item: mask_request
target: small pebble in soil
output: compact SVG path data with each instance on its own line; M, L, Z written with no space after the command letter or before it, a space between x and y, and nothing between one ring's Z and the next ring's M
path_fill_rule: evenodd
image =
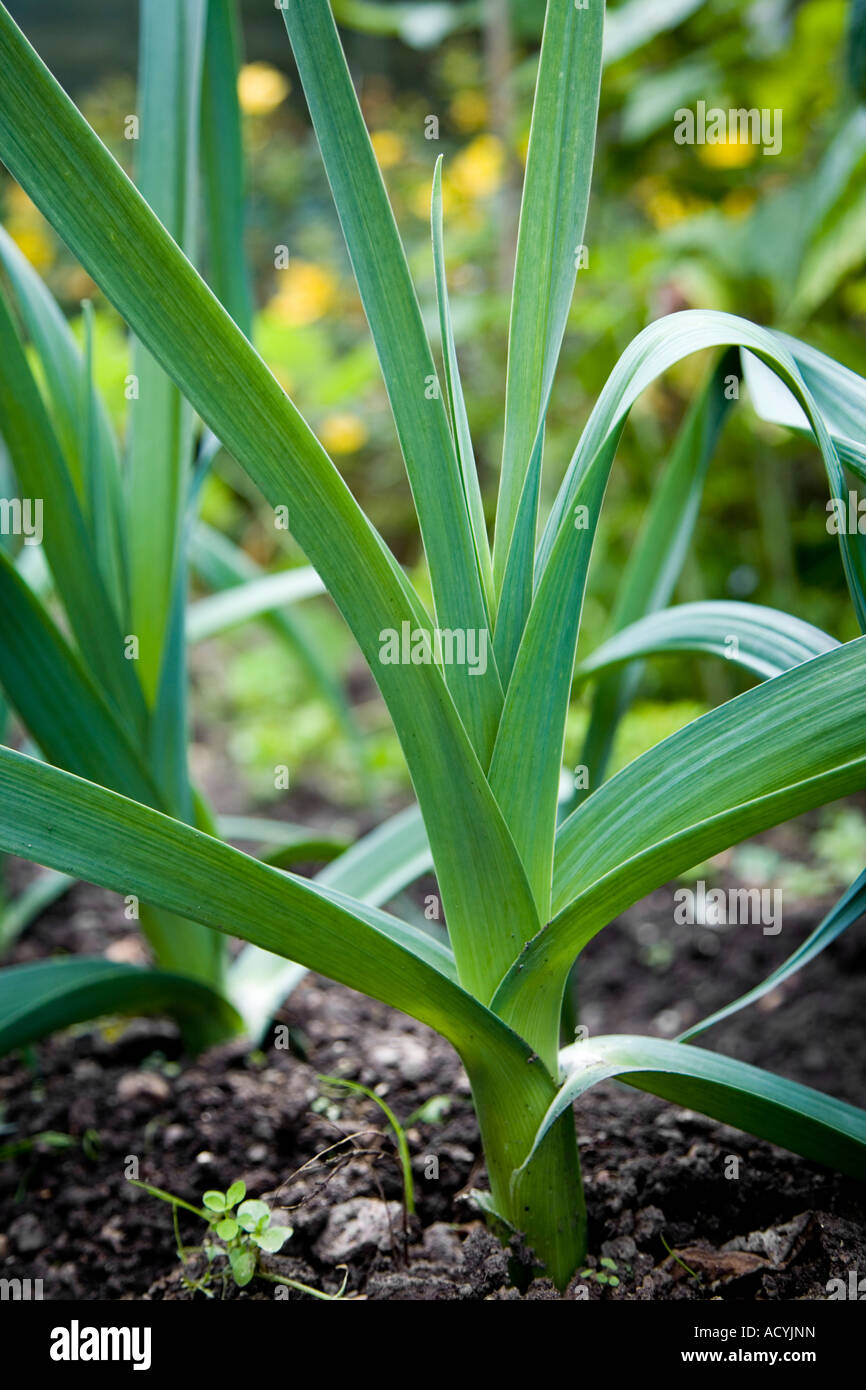
M170 1096L170 1088L164 1077L152 1072L130 1072L121 1077L117 1086L117 1097L122 1102L132 1102L140 1100L147 1100L159 1103L167 1101Z
M30 1213L25 1213L13 1220L8 1229L8 1236L16 1250L20 1254L29 1254L42 1249L46 1243L47 1238L44 1230L38 1218Z
M419 1040L408 1034L388 1034L369 1050L369 1059L379 1075L390 1070L396 1070L405 1081L416 1082L424 1078L430 1071L431 1059L428 1051Z
M325 1264L336 1265L359 1257L374 1250L387 1250L392 1246L396 1232L400 1231L402 1220L402 1209L399 1203L358 1196L331 1209L323 1232L314 1246L314 1254Z

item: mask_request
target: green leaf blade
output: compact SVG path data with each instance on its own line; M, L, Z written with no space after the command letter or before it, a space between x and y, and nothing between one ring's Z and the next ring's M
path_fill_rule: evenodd
M6 557L0 551L0 680L13 706L47 758L61 767L157 806L162 800L137 750L78 657Z
M201 155L208 244L209 284L246 336L252 338L253 300L245 253L245 184L241 118L237 90L241 46L240 23L237 0L208 0L202 90Z
M131 403L128 497L128 522L132 629L139 641L139 675L149 702L155 705L175 597L175 577L186 484L192 456L193 416L189 405L146 345L137 344L133 364L137 394ZM140 137L138 144L137 182L144 197L185 254L196 260L199 121L207 0L142 0L139 89Z
M307 0L282 11L387 389L415 503L431 577L438 625L443 629L481 633L488 644L488 620L467 499L432 356L398 230L355 93L328 0ZM446 667L446 680L483 765L487 765L503 697L491 650L485 669L473 678L465 663Z
M866 914L866 870L864 870L805 941L779 966L768 975L761 983L685 1031L676 1041L686 1042L758 1000L790 978Z
M569 0L548 0L531 131L520 220L509 345L504 448L494 547L494 572L501 591L529 460L545 417L576 278L579 248L583 241L592 171L601 76L604 5L596 2L579 9ZM538 493L524 520L534 538Z
M537 556L540 578L508 688L491 771L491 781L528 872L543 921L559 789L559 772L588 564L604 492L627 416L636 399L659 375L684 357L705 348L745 346L767 363L797 397L819 445L832 492L841 487L842 470L827 427L786 348L769 332L735 316L715 312L685 311L653 323L631 343L608 380L584 430L546 526ZM853 599L866 615L866 593L858 579L856 553L848 536L841 536L843 560Z
M386 699L401 741L437 861L442 897L463 980L487 999L536 918L532 896L512 840L440 671L435 666L392 664L381 661L382 632L400 632L402 622L429 630L429 620L411 586L286 394L30 48L4 8L0 7L0 55L6 80L0 112L0 154L135 331L175 380L216 436L259 484L271 506L289 505L292 531L348 622Z
M187 608L186 631L189 642L199 642L253 619L270 613L277 609L323 593L324 586L320 577L311 567L300 567L295 569L267 574L198 600Z
M134 892L143 901L292 959L407 1012L437 1029L455 1045L470 1073L487 1133L495 1138L489 1170L495 1198L507 1206L511 1172L529 1151L538 1117L554 1097L553 1079L536 1054L503 1021L448 976L448 954L426 934L322 885L282 874L179 822L0 746L0 847L121 892ZM547 1145L540 1165L541 1179L547 1179Z
M762 679L772 678L813 657L835 648L840 644L821 630L786 613L760 605L726 601L705 601L674 606L649 615L623 628L594 651L578 668L577 677L582 680L596 677L624 664L651 656L682 652L707 654L723 658Z
M594 793L558 828L552 907L557 916L529 944L500 986L492 1005L524 1036L557 1018L566 976L576 956L590 939L625 908L701 860L775 824L866 786L866 761L860 731L866 711L866 637L822 655L752 689L698 719L641 756Z
M612 1078L695 1110L860 1179L866 1178L866 1111L837 1100L818 1091L716 1053L677 1042L639 1036L615 1035L590 1039L565 1050L561 1055L566 1078L538 1133L539 1143L557 1118L591 1086L604 1079Z
M50 568L81 651L132 732L141 737L146 723L146 709L132 664L124 659L123 635L112 600L95 563L85 518L67 465L50 418L30 368L4 293L0 292L0 355L4 364L0 379L0 430L11 457L19 486L35 506L49 504L55 514L43 522L41 539Z
M165 971L140 968L107 961L99 957L78 956L8 967L0 972L0 1054L28 1045L55 1031L106 1015L170 1013L185 1020L189 1032L212 1027L219 1020L228 1035L240 1029L240 1018L223 997L199 981Z
M611 634L667 605L680 575L697 519L707 473L732 402L724 387L738 358L730 351L719 362L687 412L659 482L652 495L636 545L629 558L611 621ZM589 724L580 761L588 770L588 789L576 792L569 809L603 781L619 722L634 695L641 674L639 665L604 676L594 691Z
M442 195L442 155L435 165L431 214L434 266L446 384L452 432L460 466L465 498L470 518L477 561L489 618L493 614L495 604L491 555L477 470L459 367L446 275Z

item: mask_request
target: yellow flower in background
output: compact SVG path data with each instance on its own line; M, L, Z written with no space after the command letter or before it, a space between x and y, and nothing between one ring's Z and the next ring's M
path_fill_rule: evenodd
M716 144L705 144L698 147L699 160L709 167L723 169L735 169L744 167L754 160L757 147L750 141L740 141L736 138L728 138Z
M649 219L657 229L664 230L710 209L713 204L687 191L679 191L673 188L663 179L655 176L642 179L635 187L635 191Z
M756 195L753 189L740 188L732 191L726 195L721 204L723 211L732 218L742 217L752 210L756 202Z
M489 105L486 96L479 91L470 89L458 93L451 102L449 109L451 119L456 127L464 133L471 133L475 131L483 130L488 121Z
M320 442L331 455L344 455L354 453L361 449L368 439L368 431L363 421L357 416L348 412L332 414L324 420L318 430Z
M19 249L28 261L36 270L43 271L53 264L54 252L52 244L45 232L38 226L28 226L16 221L9 221L7 225L7 231Z
M38 219L41 215L30 197L16 182L10 181L7 185L5 192L5 199L11 217L15 215L29 219Z
M238 76L238 95L241 108L245 113L252 115L266 115L276 109L286 98L290 90L290 82L278 69L262 61L242 66Z
M500 188L503 179L505 163L505 151L501 141L493 134L478 135L455 157L450 170L450 182L456 190L468 198L482 199L490 196Z
M288 268L280 273L280 288L268 307L282 322L295 326L308 325L322 318L334 305L337 293L338 281L331 272L313 263L292 259Z
M18 184L10 183L6 189L5 198L7 213L5 224L7 231L22 253L35 269L43 271L54 263L55 249L47 224L35 204Z
M647 213L654 226L660 231L675 225L686 218L690 212L686 201L670 189L661 189L648 197L645 204Z
M431 214L431 181L425 178L414 186L409 195L409 205L416 216L423 221L429 221ZM443 180L443 206L446 212L450 201L447 196L449 191L446 174Z
M467 196L465 190L452 179L449 164L446 160L442 182L443 208L446 224L459 227L463 232L473 232L481 230L489 219L490 211L482 202ZM409 195L408 202L415 216L429 225L431 214L431 180L424 178L414 186Z
M381 130L371 135L371 142L379 165L382 170L390 169L402 161L406 152L405 142L400 135L388 130Z

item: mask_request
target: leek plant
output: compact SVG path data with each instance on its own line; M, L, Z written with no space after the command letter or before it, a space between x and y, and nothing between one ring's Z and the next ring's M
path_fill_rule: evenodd
M623 909L698 861L782 820L865 787L866 638L841 645L780 612L709 603L667 609L742 354L770 374L755 377L760 409L813 436L835 497L845 496L845 468L866 476L866 383L824 356L735 316L693 310L653 322L622 355L590 416L536 544L546 414L572 297L589 196L602 59L603 3L549 0L539 67L515 267L500 487L492 545L484 521L447 295L439 170L434 177L432 231L444 364L441 384L406 261L327 0L289 0L283 15L388 391L429 565L434 610L430 613L296 408L142 194L133 187L0 6L0 156L207 426L252 476L272 507L289 506L293 533L352 630L387 703L411 773L447 917L448 943L326 881L307 881L252 859L117 781L115 765L82 775L0 748L0 847L247 941L388 1003L437 1029L460 1053L472 1086L491 1188L483 1203L498 1229L521 1231L541 1267L563 1287L585 1255L586 1224L572 1102L596 1081L611 1077L704 1112L843 1171L866 1176L866 1111L686 1042L617 1035L588 1038L559 1052L560 1010L567 978L585 945ZM579 673L598 685L589 791L566 817L559 814L562 752L588 568L604 492L630 408L642 391L684 356L706 349L722 354L689 412L637 542L608 643ZM603 755L631 692L636 662L669 649L734 653L761 681L602 781ZM793 970L864 910L861 881L784 970ZM839 535L844 570L861 627L866 619L864 537ZM93 708L92 682L67 687L55 663L40 663L40 688L83 714ZM41 655L23 623L14 648L22 664ZM104 656L101 678L113 691L123 675ZM419 833L412 813L391 841ZM15 1045L14 1019L0 1041Z
M195 518L201 485L220 448L214 435L196 425L192 409L143 344L136 344L127 383L128 449L125 461L105 403L94 383L93 315L85 304L83 351L49 292L6 232L0 229L0 437L3 441L4 547L0 552L0 685L41 756L58 766L225 836L267 845L263 857L283 865L305 859L333 860L345 845L297 827L233 818L219 825L191 786L186 759L186 646L253 618L264 618L305 664L351 738L354 732L343 695L288 606L324 590L310 566L265 575L243 552ZM136 144L139 184L179 243L191 256L199 241L195 219L201 168L211 282L246 334L251 332L251 307L243 257L243 175L237 88L237 17L234 0L171 6L145 0L141 8L140 137ZM157 969L146 973L96 960L54 961L10 973L1 987L14 999L23 978L32 999L49 1001L30 1018L44 1029L91 1016L117 990L121 1007L176 1011L193 1047L260 1026L298 975L252 949L231 964L226 942L199 923L170 915L145 901L127 904L150 942ZM0 950L73 881L69 875L48 873L0 913ZM187 576L190 566L213 593L187 606ZM369 847L375 859L382 855L381 834Z

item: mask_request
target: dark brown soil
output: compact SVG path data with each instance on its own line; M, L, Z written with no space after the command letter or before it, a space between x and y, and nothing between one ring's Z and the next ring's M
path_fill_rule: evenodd
M479 1221L468 1192L486 1184L465 1075L449 1046L420 1024L311 976L283 1010L292 1046L251 1055L243 1045L219 1049L194 1062L183 1058L174 1026L153 1020L78 1030L0 1064L0 1145L50 1130L73 1137L69 1148L42 1142L0 1164L0 1277L42 1278L47 1299L172 1299L204 1296L187 1287L176 1251L170 1208L125 1181L135 1158L140 1178L191 1201L238 1178L283 1210L295 1233L272 1267L324 1291L336 1292L348 1267L347 1293L373 1300L558 1298L545 1280L529 1283ZM616 1084L597 1087L578 1106L577 1119L590 1219L590 1260L565 1297L599 1299L823 1299L828 1280L866 1272L866 1188L705 1118ZM786 908L784 932L774 938L749 925L710 935L704 928L673 926L670 889L633 909L592 943L582 960L580 1017L591 1033L641 1031L670 1036L760 980L814 925L820 914ZM707 1045L863 1105L863 1031L866 1012L866 933L861 922L789 984L707 1036ZM82 886L19 945L19 959L63 947L135 955L136 944L106 896ZM418 1206L417 1218L406 1222L394 1143L381 1110L363 1097L327 1094L317 1074L343 1075L377 1089L408 1127ZM182 1238L193 1245L203 1232L194 1218L183 1216ZM273 1286L257 1280L240 1297L273 1298ZM439 1116L414 1114L436 1097L445 1097ZM216 1280L210 1290L217 1296L239 1296Z

